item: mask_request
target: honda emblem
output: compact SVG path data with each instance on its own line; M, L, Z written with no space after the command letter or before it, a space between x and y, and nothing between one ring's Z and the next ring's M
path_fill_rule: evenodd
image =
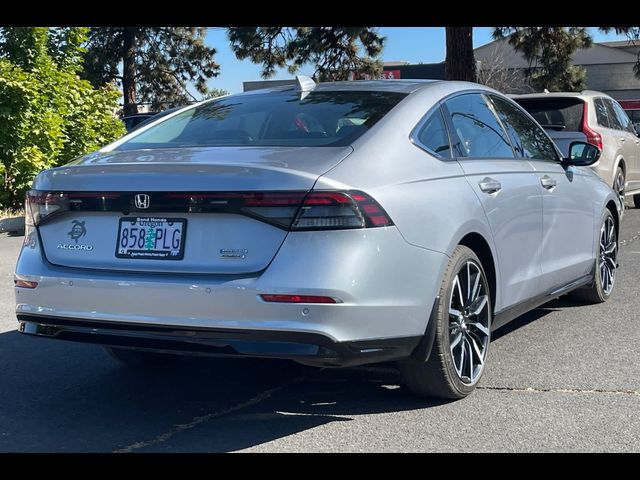
M136 194L134 199L135 205L136 208L141 209L148 209L150 205L150 199L149 195L145 194Z

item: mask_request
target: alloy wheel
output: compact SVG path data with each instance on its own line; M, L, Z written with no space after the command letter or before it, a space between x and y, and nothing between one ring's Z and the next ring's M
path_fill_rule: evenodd
M599 252L599 272L602 288L607 297L611 292L614 285L617 266L617 239L614 221L611 216L608 215L601 228Z
M489 345L491 313L488 289L480 268L474 261L470 260L464 263L454 278L449 301L449 347L452 359L458 378L466 385L473 385L479 379L483 369Z

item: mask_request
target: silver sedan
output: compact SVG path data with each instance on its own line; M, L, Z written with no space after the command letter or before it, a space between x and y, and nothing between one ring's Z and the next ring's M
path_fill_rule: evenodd
M563 158L542 128L517 104L497 92L473 83L430 81L375 81L319 83L299 77L297 85L228 96L181 109L69 164L41 172L27 195L27 232L15 275L16 310L22 334L102 344L111 355L130 365L161 365L181 353L285 358L316 366L345 366L398 360L407 387L418 394L461 399L475 389L487 362L491 331L545 302L569 292L589 302L605 302L614 288L617 263L617 234L623 208L616 193L586 166L598 161L599 148L578 141L571 146L569 158Z

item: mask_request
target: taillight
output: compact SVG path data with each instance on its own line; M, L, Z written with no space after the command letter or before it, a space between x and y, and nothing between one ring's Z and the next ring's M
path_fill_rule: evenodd
M345 191L221 192L149 192L150 206L148 210L136 208L134 192L51 192L32 190L27 193L25 204L27 228L31 228L56 215L65 212L120 212L124 214L175 213L221 213L245 215L287 230L320 230L382 227L394 225L388 215L375 200L363 192L353 190Z
M381 227L393 225L392 221L387 214L375 200L363 192L355 191L336 192L332 191L312 191L307 196L291 226L291 230L319 230L365 228Z
M32 227L40 224L48 218L61 213L72 210L99 211L108 211L112 205L116 203L120 197L120 193L84 192L50 192L34 190L27 191L25 202L25 223L27 227Z
M602 136L598 133L594 131L589 127L588 122L588 105L585 101L584 105L581 131L587 136L587 142L597 146L601 151L603 148Z

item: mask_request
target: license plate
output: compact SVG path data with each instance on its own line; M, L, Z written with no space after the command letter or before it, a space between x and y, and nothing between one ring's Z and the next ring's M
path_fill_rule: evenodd
M120 219L117 239L116 258L176 260L183 260L184 250L184 243L187 219L155 217L124 217Z

